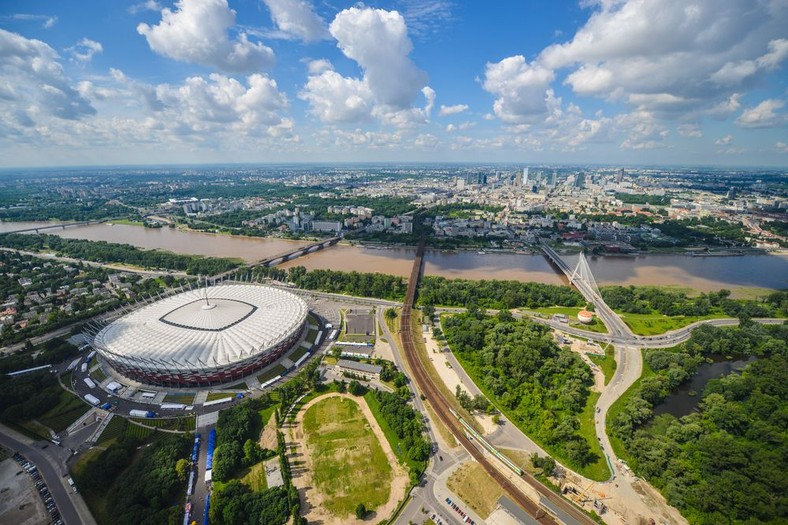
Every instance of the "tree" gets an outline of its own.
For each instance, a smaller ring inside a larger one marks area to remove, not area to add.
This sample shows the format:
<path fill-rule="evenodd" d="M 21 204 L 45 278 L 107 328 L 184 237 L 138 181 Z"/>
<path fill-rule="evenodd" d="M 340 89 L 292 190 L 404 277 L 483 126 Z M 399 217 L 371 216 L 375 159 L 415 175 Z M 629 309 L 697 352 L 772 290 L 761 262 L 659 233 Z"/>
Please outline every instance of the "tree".
<path fill-rule="evenodd" d="M 388 320 L 392 320 L 396 318 L 397 317 L 397 313 L 395 309 L 393 308 L 387 308 L 384 314 L 384 315 Z"/>
<path fill-rule="evenodd" d="M 357 519 L 364 519 L 368 512 L 364 504 L 365 503 L 359 503 L 355 510 L 355 515 Z"/>
<path fill-rule="evenodd" d="M 175 466 L 177 475 L 180 481 L 185 481 L 188 475 L 190 465 L 188 460 L 182 458 L 177 461 Z"/>
<path fill-rule="evenodd" d="M 365 387 L 362 384 L 355 380 L 351 380 L 348 387 L 348 391 L 355 396 L 363 396 L 366 391 Z"/>

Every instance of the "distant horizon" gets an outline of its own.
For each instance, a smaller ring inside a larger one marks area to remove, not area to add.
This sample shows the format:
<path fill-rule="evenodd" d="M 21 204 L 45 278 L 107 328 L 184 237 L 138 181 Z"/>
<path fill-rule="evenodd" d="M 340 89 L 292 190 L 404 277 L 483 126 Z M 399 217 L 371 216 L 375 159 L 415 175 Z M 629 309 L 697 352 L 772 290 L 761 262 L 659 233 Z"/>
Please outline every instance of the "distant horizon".
<path fill-rule="evenodd" d="M 671 164 L 636 164 L 584 162 L 536 162 L 498 161 L 438 161 L 324 161 L 312 162 L 308 161 L 272 162 L 238 162 L 134 164 L 59 165 L 41 165 L 0 167 L 0 173 L 15 171 L 43 171 L 63 169 L 73 170 L 128 169 L 166 169 L 189 168 L 263 168 L 286 167 L 309 168 L 352 166 L 357 167 L 434 167 L 466 167 L 503 166 L 513 168 L 576 168 L 647 169 L 705 169 L 722 170 L 731 169 L 747 171 L 765 169 L 788 172 L 788 165 L 684 164 L 679 163 Z"/>

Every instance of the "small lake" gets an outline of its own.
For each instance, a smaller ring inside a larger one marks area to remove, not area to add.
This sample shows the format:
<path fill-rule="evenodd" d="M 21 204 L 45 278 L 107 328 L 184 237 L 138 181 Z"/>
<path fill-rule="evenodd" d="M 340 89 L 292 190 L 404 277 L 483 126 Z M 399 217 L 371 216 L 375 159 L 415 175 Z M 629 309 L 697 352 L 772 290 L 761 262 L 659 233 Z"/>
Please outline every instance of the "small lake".
<path fill-rule="evenodd" d="M 685 416 L 695 411 L 702 397 L 705 387 L 710 380 L 719 378 L 734 372 L 738 372 L 742 370 L 750 363 L 756 360 L 756 356 L 745 359 L 731 361 L 726 359 L 700 365 L 697 372 L 690 381 L 666 398 L 664 402 L 655 407 L 653 411 L 655 416 L 663 414 L 670 414 L 678 418 Z M 691 391 L 695 395 L 690 395 Z"/>

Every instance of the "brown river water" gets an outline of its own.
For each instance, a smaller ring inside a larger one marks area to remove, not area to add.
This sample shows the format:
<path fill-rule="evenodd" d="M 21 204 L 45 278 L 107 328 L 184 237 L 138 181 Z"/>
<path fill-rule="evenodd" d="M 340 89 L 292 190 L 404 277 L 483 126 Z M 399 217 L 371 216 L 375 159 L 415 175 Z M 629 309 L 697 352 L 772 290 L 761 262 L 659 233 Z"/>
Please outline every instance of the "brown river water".
<path fill-rule="evenodd" d="M 750 255 L 723 257 L 692 257 L 680 254 L 650 254 L 634 257 L 589 257 L 589 264 L 599 284 L 648 285 L 676 286 L 708 291 L 726 288 L 734 290 L 753 287 L 777 289 L 788 288 L 788 255 Z M 309 242 L 266 238 L 245 237 L 181 231 L 167 228 L 150 229 L 137 226 L 100 224 L 43 231 L 63 237 L 126 243 L 143 248 L 168 250 L 179 253 L 219 257 L 233 257 L 252 262 L 278 254 Z M 445 252 L 428 250 L 425 256 L 425 274 L 468 279 L 511 279 L 560 284 L 562 279 L 542 255 L 469 251 Z M 415 248 L 378 248 L 338 245 L 286 263 L 282 267 L 302 265 L 309 269 L 321 268 L 347 271 L 378 272 L 404 276 L 409 275 Z M 0 223 L 0 232 L 13 231 L 48 223 Z M 566 255 L 566 260 L 571 266 L 577 259 L 577 255 Z"/>

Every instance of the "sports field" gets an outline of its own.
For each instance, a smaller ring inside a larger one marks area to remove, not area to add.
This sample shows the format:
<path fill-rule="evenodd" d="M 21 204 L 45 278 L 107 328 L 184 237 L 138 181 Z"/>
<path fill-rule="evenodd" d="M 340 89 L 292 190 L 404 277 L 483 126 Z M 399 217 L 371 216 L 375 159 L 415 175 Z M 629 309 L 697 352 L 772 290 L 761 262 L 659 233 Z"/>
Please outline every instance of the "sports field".
<path fill-rule="evenodd" d="M 303 426 L 312 468 L 311 476 L 316 489 L 322 493 L 324 509 L 339 517 L 351 515 L 359 503 L 363 503 L 367 509 L 374 510 L 388 501 L 393 477 L 392 468 L 375 434 L 356 401 L 350 398 L 337 396 L 324 399 L 309 407 L 304 415 Z"/>

